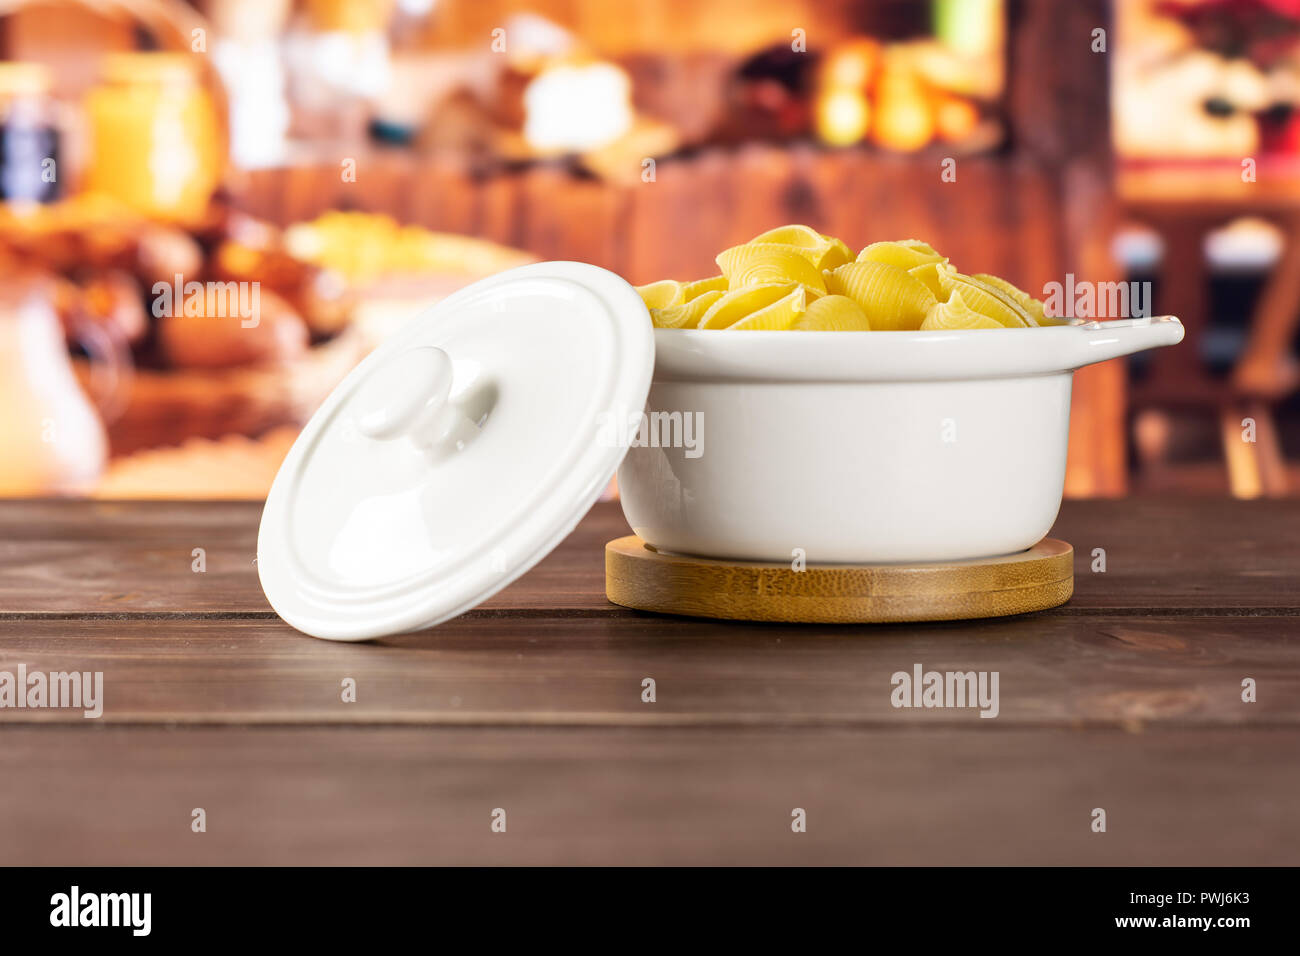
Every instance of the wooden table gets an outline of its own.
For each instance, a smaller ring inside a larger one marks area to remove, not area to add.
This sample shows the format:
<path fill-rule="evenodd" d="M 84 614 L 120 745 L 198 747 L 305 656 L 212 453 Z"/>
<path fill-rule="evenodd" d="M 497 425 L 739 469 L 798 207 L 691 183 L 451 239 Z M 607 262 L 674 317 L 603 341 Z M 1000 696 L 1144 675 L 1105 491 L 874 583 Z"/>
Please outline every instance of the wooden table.
<path fill-rule="evenodd" d="M 603 598 L 602 543 L 627 531 L 616 504 L 599 504 L 553 556 L 482 608 L 434 630 L 356 646 L 318 641 L 291 631 L 267 607 L 253 567 L 259 506 L 229 503 L 0 502 L 0 669 L 104 671 L 105 711 L 98 721 L 69 710 L 0 710 L 0 864 L 830 863 L 1300 864 L 1300 550 L 1300 502 L 1131 500 L 1065 503 L 1054 533 L 1076 547 L 1076 597 L 1063 609 L 1014 619 L 919 626 L 761 626 L 658 617 L 613 607 Z M 894 709 L 890 675 L 919 663 L 927 669 L 1000 672 L 1000 716 L 982 720 L 974 710 Z M 1245 677 L 1258 681 L 1258 703 L 1241 702 Z M 791 832 L 792 809 L 807 811 L 807 833 Z M 1107 833 L 1090 831 L 1095 807 L 1107 810 Z M 206 833 L 191 832 L 192 809 L 206 810 Z M 356 703 L 341 702 L 342 680 L 356 680 Z M 506 810 L 506 833 L 490 832 L 494 809 Z M 656 680 L 656 702 L 642 702 L 643 678 Z M 1093 548 L 1105 548 L 1106 572 L 1093 573 Z M 193 572 L 193 548 L 204 548 L 206 571 Z"/>

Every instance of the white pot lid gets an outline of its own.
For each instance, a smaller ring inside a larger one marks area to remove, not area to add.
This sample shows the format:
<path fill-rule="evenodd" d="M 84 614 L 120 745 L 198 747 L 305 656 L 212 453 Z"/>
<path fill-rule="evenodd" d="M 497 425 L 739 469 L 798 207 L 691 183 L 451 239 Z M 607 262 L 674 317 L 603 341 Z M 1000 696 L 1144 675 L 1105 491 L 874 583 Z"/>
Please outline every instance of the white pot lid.
<path fill-rule="evenodd" d="M 271 606 L 292 626 L 319 638 L 358 640 L 434 626 L 479 604 L 528 571 L 568 535 L 598 497 L 620 463 L 649 393 L 655 344 L 646 308 L 634 288 L 613 273 L 581 262 L 546 262 L 510 270 L 462 289 L 414 320 L 360 363 L 328 397 L 295 441 L 270 490 L 259 529 L 257 562 L 261 583 Z"/>

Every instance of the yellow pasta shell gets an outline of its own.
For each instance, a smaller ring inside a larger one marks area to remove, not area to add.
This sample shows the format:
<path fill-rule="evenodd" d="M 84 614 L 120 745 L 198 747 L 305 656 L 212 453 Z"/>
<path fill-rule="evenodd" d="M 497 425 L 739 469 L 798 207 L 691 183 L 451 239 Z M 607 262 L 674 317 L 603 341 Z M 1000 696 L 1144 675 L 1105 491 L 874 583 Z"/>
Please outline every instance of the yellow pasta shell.
<path fill-rule="evenodd" d="M 653 325 L 657 328 L 695 328 L 704 314 L 725 293 L 719 289 L 705 292 L 686 302 L 663 309 L 651 309 L 650 313 Z"/>
<path fill-rule="evenodd" d="M 985 274 L 975 274 L 971 277 L 1002 292 L 1024 310 L 1037 326 L 1047 325 L 1043 302 L 1034 298 L 1013 284 L 996 276 Z"/>
<path fill-rule="evenodd" d="M 848 245 L 841 240 L 833 237 L 823 236 L 827 244 L 819 262 L 815 263 L 820 270 L 829 270 L 854 261 L 855 257 Z"/>
<path fill-rule="evenodd" d="M 701 318 L 697 328 L 704 329 L 725 329 L 752 313 L 764 308 L 795 291 L 797 285 L 793 283 L 776 283 L 735 290 L 724 294 L 709 307 Z"/>
<path fill-rule="evenodd" d="M 822 234 L 806 225 L 792 224 L 771 229 L 753 238 L 749 244 L 773 244 L 788 245 L 800 249 L 819 271 L 835 268 L 853 260 L 854 256 L 848 246 L 839 239 Z"/>
<path fill-rule="evenodd" d="M 871 244 L 864 248 L 857 257 L 857 262 L 879 262 L 895 266 L 905 270 L 930 263 L 947 262 L 946 258 L 942 257 L 929 246 L 916 240 L 904 240 L 902 241 L 884 241 Z"/>
<path fill-rule="evenodd" d="M 926 255 L 941 259 L 946 262 L 948 259 L 936 250 L 933 246 L 918 239 L 905 239 L 899 241 L 899 244 L 905 247 L 919 252 Z"/>
<path fill-rule="evenodd" d="M 871 327 L 867 315 L 853 299 L 840 295 L 826 295 L 811 302 L 792 327 L 797 331 L 869 331 Z"/>
<path fill-rule="evenodd" d="M 883 330 L 914 330 L 918 328 L 937 299 L 933 292 L 920 281 L 897 266 L 871 261 L 848 263 L 826 275 L 826 285 L 828 293 L 849 296 L 865 311 L 872 329 Z"/>
<path fill-rule="evenodd" d="M 675 280 L 662 280 L 634 288 L 640 294 L 648 309 L 662 309 L 681 304 L 685 299 L 683 284 Z"/>
<path fill-rule="evenodd" d="M 944 261 L 935 261 L 912 267 L 906 271 L 920 281 L 935 294 L 937 300 L 945 301 L 951 289 L 944 282 L 944 276 L 956 271 Z"/>
<path fill-rule="evenodd" d="M 717 257 L 717 262 L 731 289 L 735 290 L 754 285 L 792 282 L 801 284 L 820 294 L 826 291 L 820 271 L 805 254 L 806 250 L 791 245 L 768 243 L 752 243 L 727 249 Z"/>
<path fill-rule="evenodd" d="M 1027 312 L 1001 291 L 972 277 L 953 272 L 940 275 L 940 280 L 951 293 L 960 292 L 967 306 L 1006 327 L 1017 328 L 1032 327 L 1036 325 Z"/>
<path fill-rule="evenodd" d="M 807 225 L 795 224 L 790 224 L 771 229 L 753 238 L 749 244 L 769 243 L 790 245 L 802 248 L 819 248 L 827 244 L 830 240 Z"/>
<path fill-rule="evenodd" d="M 714 277 L 692 281 L 683 284 L 684 301 L 689 302 L 708 292 L 717 291 L 724 292 L 728 290 L 728 282 L 725 276 L 720 275 Z"/>
<path fill-rule="evenodd" d="M 750 242 L 726 249 L 716 258 L 721 274 L 688 282 L 664 280 L 637 287 L 656 328 L 762 330 L 839 331 L 1023 328 L 1059 324 L 1064 321 L 1046 316 L 1044 303 L 1006 280 L 990 274 L 962 275 L 932 245 L 916 239 L 874 242 L 856 255 L 840 240 L 802 224 L 787 224 L 762 232 Z"/>
<path fill-rule="evenodd" d="M 965 302 L 961 291 L 953 291 L 946 302 L 936 302 L 919 328 L 923 331 L 974 329 L 996 329 L 1005 327 L 997 321 L 970 308 Z"/>
<path fill-rule="evenodd" d="M 771 305 L 754 312 L 727 328 L 734 331 L 747 330 L 787 330 L 793 327 L 797 320 L 804 314 L 807 307 L 807 292 L 804 286 L 796 286 L 794 290 Z"/>

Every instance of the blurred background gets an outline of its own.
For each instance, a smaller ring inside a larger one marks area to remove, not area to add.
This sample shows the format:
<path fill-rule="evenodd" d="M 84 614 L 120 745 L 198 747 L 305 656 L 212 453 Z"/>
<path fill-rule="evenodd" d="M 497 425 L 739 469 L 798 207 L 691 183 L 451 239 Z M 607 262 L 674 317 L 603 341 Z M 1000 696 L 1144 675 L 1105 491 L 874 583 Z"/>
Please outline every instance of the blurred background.
<path fill-rule="evenodd" d="M 578 259 L 608 267 L 634 283 L 715 275 L 714 254 L 776 225 L 803 221 L 858 248 L 876 239 L 921 237 L 968 271 L 1000 274 L 1041 297 L 1048 282 L 1150 282 L 1155 312 L 1179 314 L 1189 329 L 1185 345 L 1087 369 L 1077 375 L 1066 494 L 1106 496 L 1152 492 L 1249 497 L 1300 495 L 1300 401 L 1294 352 L 1300 296 L 1300 0 L 643 0 L 631 5 L 589 0 L 0 0 L 0 496 L 261 498 L 300 425 L 357 360 L 412 315 L 474 279 L 534 259 Z M 253 288 L 260 322 L 245 324 Z"/>

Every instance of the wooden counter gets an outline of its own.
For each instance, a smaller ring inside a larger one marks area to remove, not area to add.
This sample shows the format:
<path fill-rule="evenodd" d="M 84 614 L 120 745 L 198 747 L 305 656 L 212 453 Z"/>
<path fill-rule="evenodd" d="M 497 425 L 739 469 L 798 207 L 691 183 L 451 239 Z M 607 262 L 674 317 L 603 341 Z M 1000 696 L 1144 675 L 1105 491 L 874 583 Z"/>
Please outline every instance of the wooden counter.
<path fill-rule="evenodd" d="M 1134 500 L 1066 503 L 1053 534 L 1076 548 L 1076 596 L 1062 609 L 1014 619 L 916 626 L 763 626 L 660 617 L 614 607 L 603 598 L 603 542 L 627 532 L 618 505 L 600 504 L 550 558 L 479 610 L 433 630 L 355 646 L 312 640 L 283 625 L 264 602 L 254 565 L 258 504 L 0 502 L 0 670 L 103 671 L 105 707 L 97 721 L 70 710 L 0 709 L 0 820 L 6 864 L 835 863 L 1298 864 L 1300 847 L 1293 795 L 1300 791 L 1300 503 Z M 975 710 L 894 709 L 890 675 L 919 663 L 926 669 L 1000 672 L 1000 716 L 982 720 Z M 1258 703 L 1242 703 L 1242 679 L 1258 681 Z M 807 833 L 790 832 L 794 807 L 807 810 Z M 507 810 L 507 833 L 490 832 L 493 809 Z M 1095 807 L 1107 809 L 1107 833 L 1089 829 Z M 206 810 L 207 833 L 191 832 L 192 809 Z M 1106 549 L 1106 573 L 1092 573 L 1093 548 Z M 341 702 L 343 679 L 356 680 L 356 703 Z M 643 678 L 656 680 L 656 703 L 642 702 Z M 207 571 L 193 572 L 193 548 L 203 548 Z"/>

